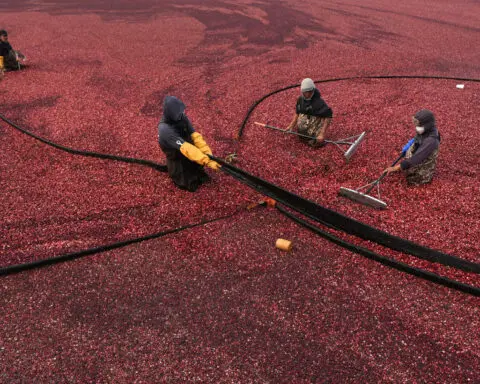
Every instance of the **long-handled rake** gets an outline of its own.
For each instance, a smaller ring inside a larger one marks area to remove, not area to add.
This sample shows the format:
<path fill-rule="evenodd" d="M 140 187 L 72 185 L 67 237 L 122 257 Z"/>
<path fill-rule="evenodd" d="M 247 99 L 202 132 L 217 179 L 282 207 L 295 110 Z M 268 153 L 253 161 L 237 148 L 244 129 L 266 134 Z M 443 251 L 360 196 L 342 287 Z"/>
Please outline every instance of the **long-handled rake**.
<path fill-rule="evenodd" d="M 358 148 L 359 144 L 365 139 L 366 132 L 362 132 L 361 134 L 337 140 L 333 141 L 329 140 L 324 140 L 325 143 L 334 144 L 344 155 L 347 161 L 351 158 Z M 282 133 L 291 134 L 309 139 L 315 139 L 317 138 L 306 135 L 290 130 L 286 129 L 282 129 L 274 126 L 268 125 L 263 123 L 255 122 L 255 124 L 264 127 L 282 132 Z M 344 152 L 341 145 L 349 145 L 348 149 Z"/>
<path fill-rule="evenodd" d="M 385 209 L 388 204 L 381 200 L 380 191 L 379 185 L 381 181 L 388 173 L 384 171 L 379 178 L 370 183 L 358 188 L 354 190 L 347 188 L 341 187 L 339 191 L 339 195 L 349 198 L 349 199 L 362 204 L 370 206 L 377 209 Z M 405 155 L 407 151 L 414 142 L 414 139 L 411 139 L 403 148 L 401 153 L 399 157 L 392 163 L 392 167 L 398 163 Z M 368 195 L 376 186 L 378 198 Z M 359 192 L 365 188 L 365 193 Z"/>

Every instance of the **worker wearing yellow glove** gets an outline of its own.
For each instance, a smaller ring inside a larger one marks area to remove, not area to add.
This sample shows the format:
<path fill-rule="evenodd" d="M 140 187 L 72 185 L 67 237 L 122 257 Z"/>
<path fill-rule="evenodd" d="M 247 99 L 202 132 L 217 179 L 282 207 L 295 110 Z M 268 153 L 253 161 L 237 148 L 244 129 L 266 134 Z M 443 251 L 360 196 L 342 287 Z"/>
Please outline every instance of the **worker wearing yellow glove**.
<path fill-rule="evenodd" d="M 212 160 L 197 147 L 185 141 L 180 147 L 180 152 L 186 157 L 190 160 L 203 166 L 207 166 L 217 171 L 220 167 L 218 163 Z"/>
<path fill-rule="evenodd" d="M 166 96 L 164 100 L 163 111 L 163 116 L 158 128 L 158 139 L 160 147 L 167 157 L 167 166 L 169 175 L 178 187 L 193 192 L 203 183 L 210 179 L 202 167 L 206 166 L 217 171 L 222 166 L 208 157 L 213 153 L 200 133 L 196 132 L 187 116 L 185 114 L 185 106 L 183 102 L 174 96 Z"/>

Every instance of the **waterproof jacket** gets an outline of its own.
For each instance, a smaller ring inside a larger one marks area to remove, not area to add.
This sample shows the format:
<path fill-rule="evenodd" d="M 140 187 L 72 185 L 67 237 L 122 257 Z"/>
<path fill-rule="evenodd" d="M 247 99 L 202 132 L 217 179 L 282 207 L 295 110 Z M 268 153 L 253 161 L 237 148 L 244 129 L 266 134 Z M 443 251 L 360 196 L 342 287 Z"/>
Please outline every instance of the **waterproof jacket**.
<path fill-rule="evenodd" d="M 12 47 L 9 42 L 5 42 L 1 41 L 0 44 L 0 56 L 7 57 L 10 53 L 11 50 L 12 52 Z"/>
<path fill-rule="evenodd" d="M 424 134 L 416 134 L 412 152 L 412 157 L 403 160 L 400 164 L 402 170 L 406 170 L 410 168 L 418 165 L 424 162 L 433 152 L 439 148 L 440 140 L 440 134 L 436 126 L 435 119 L 433 113 L 427 110 L 420 110 L 415 116 L 419 121 L 420 125 L 424 127 Z"/>
<path fill-rule="evenodd" d="M 296 108 L 296 113 L 319 117 L 326 118 L 330 118 L 334 115 L 332 110 L 321 97 L 319 90 L 315 88 L 312 98 L 309 100 L 305 99 L 303 95 L 297 99 Z"/>
<path fill-rule="evenodd" d="M 180 152 L 180 147 L 186 142 L 194 145 L 190 135 L 195 132 L 191 123 L 185 114 L 185 106 L 183 102 L 174 96 L 167 96 L 164 101 L 163 110 L 163 116 L 158 126 L 158 140 L 161 150 L 165 153 L 167 160 L 167 166 L 169 175 L 178 187 L 194 192 L 207 176 L 200 165 L 191 161 Z"/>

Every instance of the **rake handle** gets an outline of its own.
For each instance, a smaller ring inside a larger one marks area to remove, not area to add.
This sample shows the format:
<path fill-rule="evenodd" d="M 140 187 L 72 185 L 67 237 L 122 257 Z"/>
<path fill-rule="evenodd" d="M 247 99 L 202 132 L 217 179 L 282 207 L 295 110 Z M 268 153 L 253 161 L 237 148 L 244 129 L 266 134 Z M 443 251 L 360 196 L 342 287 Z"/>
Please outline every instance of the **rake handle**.
<path fill-rule="evenodd" d="M 291 131 L 287 129 L 282 129 L 278 127 L 272 126 L 267 124 L 256 122 L 254 124 L 279 131 L 287 134 L 291 134 L 299 136 L 310 139 L 316 139 L 316 137 L 314 137 L 306 135 L 301 134 L 297 132 Z"/>
<path fill-rule="evenodd" d="M 380 177 L 372 183 L 372 185 L 366 190 L 365 194 L 367 194 L 378 184 L 379 184 L 382 179 L 387 175 L 387 172 L 385 170 Z M 398 158 L 393 162 L 391 166 L 393 167 L 394 166 L 404 157 L 405 153 L 403 151 Z"/>

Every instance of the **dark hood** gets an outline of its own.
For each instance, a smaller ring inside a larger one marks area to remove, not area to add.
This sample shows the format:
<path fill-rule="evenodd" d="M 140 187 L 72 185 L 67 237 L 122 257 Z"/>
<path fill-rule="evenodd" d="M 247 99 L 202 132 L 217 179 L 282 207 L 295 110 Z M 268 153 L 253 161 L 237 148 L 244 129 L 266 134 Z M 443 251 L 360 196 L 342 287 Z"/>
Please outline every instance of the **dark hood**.
<path fill-rule="evenodd" d="M 331 118 L 334 115 L 331 109 L 321 97 L 320 91 L 316 87 L 312 97 L 310 100 L 306 100 L 303 95 L 297 99 L 296 112 L 298 114 L 304 114 L 312 116 L 325 117 Z"/>
<path fill-rule="evenodd" d="M 172 123 L 174 124 L 179 122 L 183 119 L 185 108 L 184 103 L 179 99 L 173 96 L 166 96 L 164 100 L 163 107 L 163 120 L 167 123 Z"/>
<path fill-rule="evenodd" d="M 419 125 L 424 127 L 425 129 L 425 133 L 433 131 L 436 127 L 436 124 L 434 115 L 431 111 L 426 109 L 423 109 L 419 111 L 413 116 L 419 121 Z"/>
<path fill-rule="evenodd" d="M 440 142 L 441 138 L 440 134 L 436 126 L 435 118 L 431 110 L 423 109 L 419 111 L 413 116 L 419 121 L 419 126 L 423 126 L 425 129 L 424 133 L 420 135 L 417 133 L 415 137 L 414 149 L 414 153 L 428 138 L 429 141 L 432 137 Z"/>

